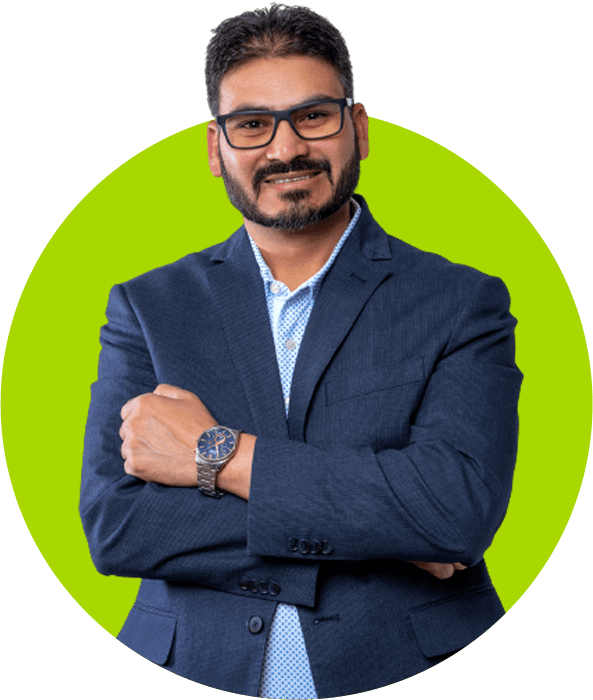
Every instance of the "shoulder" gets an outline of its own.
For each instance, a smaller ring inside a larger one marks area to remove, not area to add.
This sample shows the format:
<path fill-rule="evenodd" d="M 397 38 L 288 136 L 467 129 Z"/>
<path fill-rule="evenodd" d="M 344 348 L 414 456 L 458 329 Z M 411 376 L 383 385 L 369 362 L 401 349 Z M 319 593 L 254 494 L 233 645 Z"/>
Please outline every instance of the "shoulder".
<path fill-rule="evenodd" d="M 358 196 L 358 201 L 362 206 L 362 214 L 358 233 L 361 251 L 371 259 L 387 266 L 390 271 L 389 279 L 390 285 L 401 293 L 418 295 L 433 294 L 450 299 L 451 296 L 461 298 L 471 295 L 472 291 L 485 285 L 504 286 L 500 280 L 471 266 L 452 261 L 437 253 L 423 250 L 405 241 L 406 235 L 405 230 L 392 231 L 384 228 L 373 217 L 364 198 Z"/>
<path fill-rule="evenodd" d="M 131 312 L 136 316 L 148 319 L 153 319 L 158 316 L 161 320 L 182 311 L 186 312 L 192 308 L 203 307 L 211 297 L 207 272 L 220 256 L 220 250 L 227 246 L 234 236 L 227 240 L 198 252 L 191 253 L 176 261 L 153 269 L 114 286 L 110 290 L 107 311 L 108 320 L 122 313 L 128 316 Z"/>
<path fill-rule="evenodd" d="M 405 286 L 416 294 L 429 293 L 444 299 L 455 300 L 462 303 L 476 294 L 492 294 L 506 298 L 508 293 L 502 280 L 466 264 L 454 262 L 439 254 L 422 250 L 400 239 L 386 234 L 392 255 L 391 262 L 393 280 Z"/>
<path fill-rule="evenodd" d="M 144 286 L 150 286 L 159 285 L 165 283 L 169 284 L 178 282 L 197 275 L 204 274 L 211 265 L 212 261 L 223 244 L 220 243 L 198 252 L 191 253 L 173 262 L 158 267 L 146 272 L 123 283 L 129 289 L 138 289 Z"/>
<path fill-rule="evenodd" d="M 219 256 L 219 252 L 231 239 L 227 240 L 198 252 L 191 253 L 176 261 L 153 269 L 119 284 L 112 290 L 112 294 L 120 293 L 127 297 L 132 305 L 141 304 L 157 304 L 162 305 L 166 299 L 178 301 L 187 295 L 190 289 L 193 297 L 208 292 L 208 270 L 212 267 Z"/>

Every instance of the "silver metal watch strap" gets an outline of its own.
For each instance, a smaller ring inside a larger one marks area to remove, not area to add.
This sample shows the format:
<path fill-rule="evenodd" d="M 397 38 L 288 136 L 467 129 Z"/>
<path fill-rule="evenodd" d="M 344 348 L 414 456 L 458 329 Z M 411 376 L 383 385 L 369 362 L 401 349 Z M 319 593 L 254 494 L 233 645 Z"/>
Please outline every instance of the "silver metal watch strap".
<path fill-rule="evenodd" d="M 214 465 L 209 464 L 202 462 L 197 462 L 197 479 L 198 487 L 202 493 L 214 497 L 219 498 L 223 496 L 225 492 L 216 488 L 216 476 L 218 472 Z"/>

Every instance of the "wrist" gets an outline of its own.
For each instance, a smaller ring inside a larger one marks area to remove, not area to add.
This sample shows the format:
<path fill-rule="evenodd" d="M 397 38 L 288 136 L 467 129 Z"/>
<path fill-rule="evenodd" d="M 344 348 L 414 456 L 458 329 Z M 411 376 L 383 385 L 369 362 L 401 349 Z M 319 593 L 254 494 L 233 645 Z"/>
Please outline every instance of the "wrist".
<path fill-rule="evenodd" d="M 237 450 L 231 459 L 217 475 L 216 484 L 217 488 L 228 492 L 247 500 L 249 499 L 249 494 L 251 478 L 251 473 L 256 437 L 249 434 L 241 433 Z"/>

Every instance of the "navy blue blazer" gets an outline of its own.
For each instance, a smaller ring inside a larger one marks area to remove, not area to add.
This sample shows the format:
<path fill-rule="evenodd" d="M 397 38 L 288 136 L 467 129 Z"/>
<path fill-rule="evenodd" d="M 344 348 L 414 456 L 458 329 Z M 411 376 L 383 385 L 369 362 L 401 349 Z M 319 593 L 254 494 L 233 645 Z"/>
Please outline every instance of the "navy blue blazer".
<path fill-rule="evenodd" d="M 118 638 L 149 660 L 196 682 L 247 695 L 257 695 L 266 638 L 277 602 L 297 605 L 318 695 L 322 698 L 362 692 L 401 680 L 428 668 L 472 641 L 502 616 L 503 610 L 482 558 L 503 519 L 511 492 L 518 437 L 517 405 L 522 377 L 514 362 L 514 319 L 509 312 L 509 295 L 501 280 L 417 249 L 383 232 L 360 197 L 362 215 L 322 285 L 303 338 L 294 374 L 287 421 L 261 277 L 243 226 L 223 243 L 113 288 L 101 340 L 98 380 L 93 386 L 85 442 L 80 511 L 93 561 L 101 574 L 143 578 L 137 599 Z M 216 501 L 196 490 L 147 483 L 125 474 L 120 453 L 120 409 L 131 397 L 154 390 L 162 382 L 197 393 L 218 422 L 257 435 L 249 503 L 230 494 Z M 469 568 L 442 582 L 407 561 L 464 562 Z"/>

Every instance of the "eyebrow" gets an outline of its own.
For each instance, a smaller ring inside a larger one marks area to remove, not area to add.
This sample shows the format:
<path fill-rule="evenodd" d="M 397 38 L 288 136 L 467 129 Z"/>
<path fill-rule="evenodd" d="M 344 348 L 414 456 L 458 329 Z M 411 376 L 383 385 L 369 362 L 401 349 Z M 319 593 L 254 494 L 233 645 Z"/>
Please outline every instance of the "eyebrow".
<path fill-rule="evenodd" d="M 280 111 L 278 110 L 274 110 L 265 104 L 243 103 L 233 110 L 228 114 L 233 114 L 241 112 L 263 112 Z M 302 106 L 315 102 L 333 99 L 339 99 L 335 97 L 324 93 L 318 93 L 320 94 L 312 95 L 305 100 L 295 105 L 288 108 L 289 109 L 296 109 Z"/>

